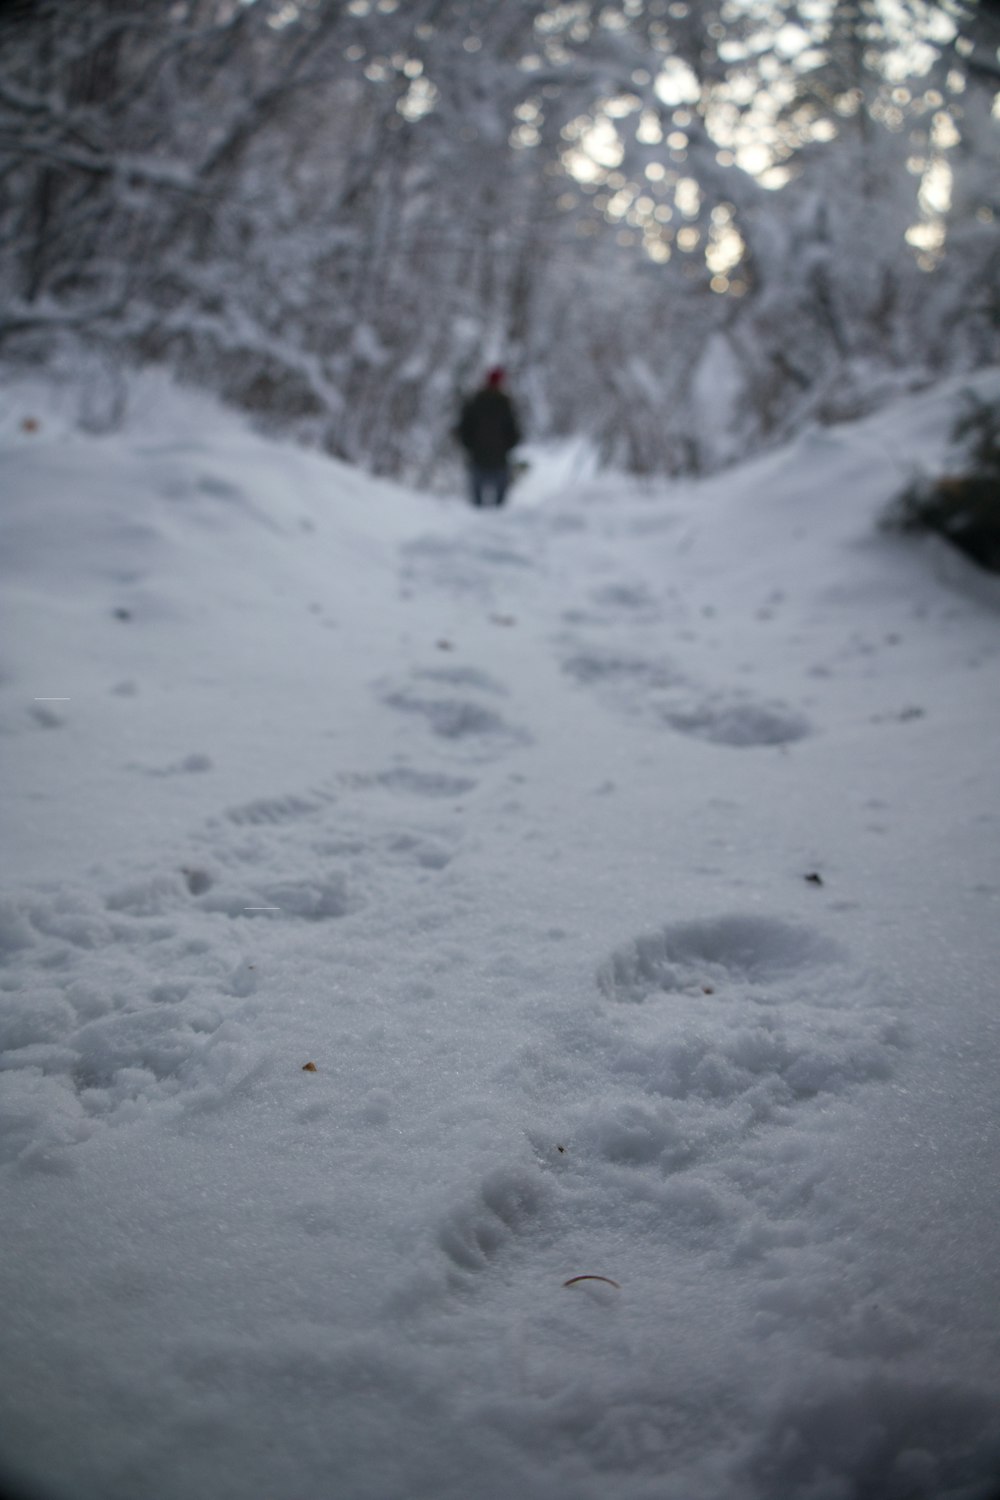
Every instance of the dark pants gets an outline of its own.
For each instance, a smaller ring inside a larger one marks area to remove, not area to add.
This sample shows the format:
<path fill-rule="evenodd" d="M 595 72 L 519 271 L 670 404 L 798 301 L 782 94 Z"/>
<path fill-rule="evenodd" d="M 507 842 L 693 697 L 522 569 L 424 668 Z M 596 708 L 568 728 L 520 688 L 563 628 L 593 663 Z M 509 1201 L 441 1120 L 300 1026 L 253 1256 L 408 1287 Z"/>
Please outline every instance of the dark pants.
<path fill-rule="evenodd" d="M 479 508 L 490 505 L 498 507 L 504 503 L 511 476 L 509 466 L 505 464 L 499 467 L 486 468 L 473 463 L 469 467 L 472 504 Z"/>

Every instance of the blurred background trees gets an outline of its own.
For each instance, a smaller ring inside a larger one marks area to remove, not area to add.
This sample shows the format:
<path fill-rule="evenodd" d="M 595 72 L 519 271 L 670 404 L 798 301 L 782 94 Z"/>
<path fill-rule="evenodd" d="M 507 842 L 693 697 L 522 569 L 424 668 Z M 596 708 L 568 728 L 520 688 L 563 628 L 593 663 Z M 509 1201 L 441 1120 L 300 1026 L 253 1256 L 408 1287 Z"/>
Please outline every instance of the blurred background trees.
<path fill-rule="evenodd" d="M 1000 359 L 1000 180 L 997 176 L 1000 9 L 984 0 L 716 0 L 158 0 L 9 0 L 0 14 L 0 358 L 87 369 L 88 420 L 97 427 L 118 419 L 129 361 L 156 361 L 348 460 L 429 483 L 447 475 L 456 397 L 493 360 L 511 367 L 539 437 L 585 432 L 605 458 L 644 472 L 706 471 L 785 437 L 806 420 L 834 421 L 864 412 L 895 391 Z"/>

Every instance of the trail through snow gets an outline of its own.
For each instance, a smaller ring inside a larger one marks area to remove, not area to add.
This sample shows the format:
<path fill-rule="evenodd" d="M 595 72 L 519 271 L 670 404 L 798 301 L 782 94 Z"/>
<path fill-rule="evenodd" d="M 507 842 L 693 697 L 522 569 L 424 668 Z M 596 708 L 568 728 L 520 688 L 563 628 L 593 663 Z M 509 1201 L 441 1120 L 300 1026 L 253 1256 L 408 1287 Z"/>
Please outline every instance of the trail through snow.
<path fill-rule="evenodd" d="M 1000 593 L 962 561 L 878 534 L 876 517 L 899 480 L 898 452 L 932 460 L 943 450 L 954 387 L 910 401 L 862 424 L 821 433 L 704 483 L 654 487 L 588 471 L 585 448 L 542 456 L 504 513 L 413 494 L 251 434 L 231 414 L 148 380 L 127 434 L 95 440 L 74 434 L 50 391 L 8 388 L 0 425 L 5 475 L 0 732 L 8 867 L 0 906 L 0 1172 L 3 1178 L 0 1464 L 57 1498 L 412 1500 L 986 1500 L 999 1474 L 996 1073 L 1000 1059 L 1000 811 L 996 790 Z"/>

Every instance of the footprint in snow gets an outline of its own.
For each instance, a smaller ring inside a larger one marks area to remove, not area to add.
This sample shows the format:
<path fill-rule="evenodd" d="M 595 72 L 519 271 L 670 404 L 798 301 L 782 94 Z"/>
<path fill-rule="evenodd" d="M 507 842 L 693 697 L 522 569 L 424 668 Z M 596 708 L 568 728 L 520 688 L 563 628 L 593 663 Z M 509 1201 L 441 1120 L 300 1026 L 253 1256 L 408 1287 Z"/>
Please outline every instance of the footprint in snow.
<path fill-rule="evenodd" d="M 447 1212 L 439 1228 L 438 1243 L 451 1264 L 451 1278 L 460 1286 L 468 1274 L 486 1270 L 504 1249 L 520 1236 L 534 1228 L 545 1206 L 547 1190 L 545 1180 L 528 1166 L 496 1168 L 486 1175 L 479 1187 Z"/>
<path fill-rule="evenodd" d="M 252 1034 L 242 1018 L 241 1002 L 254 994 L 259 978 L 254 958 L 259 944 L 279 954 L 286 943 L 322 945 L 324 927 L 405 905 L 418 923 L 438 901 L 434 891 L 462 843 L 453 819 L 435 817 L 438 806 L 474 788 L 474 779 L 412 768 L 404 763 L 367 776 L 225 806 L 194 835 L 186 852 L 160 868 L 140 867 L 102 890 L 100 881 L 33 890 L 0 903 L 0 1049 L 0 1118 L 12 1125 L 0 1154 L 42 1171 L 71 1170 L 71 1148 L 102 1125 L 168 1099 L 203 1099 L 207 1079 L 220 1102 L 232 1095 L 256 1063 Z M 199 769 L 181 764 L 152 774 Z"/>
<path fill-rule="evenodd" d="M 630 1078 L 642 1097 L 696 1103 L 703 1113 L 745 1097 L 763 1119 L 817 1096 L 848 1093 L 853 1087 L 890 1077 L 904 1038 L 895 1017 L 873 998 L 864 977 L 855 971 L 842 945 L 808 927 L 754 914 L 732 914 L 711 919 L 678 923 L 639 936 L 615 951 L 597 971 L 597 988 L 608 1002 L 634 1010 L 635 1025 L 614 1063 L 618 1076 Z"/>
<path fill-rule="evenodd" d="M 667 657 L 647 658 L 634 653 L 620 652 L 605 647 L 577 651 L 562 662 L 563 671 L 579 684 L 607 692 L 626 707 L 645 700 L 651 692 L 677 687 L 685 682 L 684 673 Z"/>
<path fill-rule="evenodd" d="M 415 539 L 401 549 L 400 579 L 404 591 L 434 589 L 455 598 L 476 600 L 484 604 L 494 603 L 498 585 L 506 595 L 513 586 L 533 572 L 537 562 L 534 555 L 519 551 L 506 542 L 485 542 L 472 538 L 455 541 L 431 535 Z"/>
<path fill-rule="evenodd" d="M 590 601 L 597 613 L 596 618 L 599 623 L 612 622 L 623 617 L 637 623 L 650 623 L 661 618 L 662 611 L 657 601 L 645 584 L 623 580 L 603 586 L 591 592 Z"/>
<path fill-rule="evenodd" d="M 316 792 L 306 796 L 289 794 L 284 796 L 259 798 L 225 809 L 223 816 L 231 823 L 239 827 L 255 827 L 273 825 L 314 817 L 333 799 L 330 793 Z"/>
<path fill-rule="evenodd" d="M 808 1203 L 813 1176 L 807 1163 L 797 1179 L 792 1157 L 761 1149 L 764 1132 L 808 1118 L 816 1128 L 816 1106 L 891 1077 L 905 1039 L 903 1030 L 839 943 L 810 927 L 754 913 L 735 913 L 669 924 L 624 943 L 597 969 L 596 988 L 604 1004 L 595 1014 L 575 1008 L 556 1022 L 552 1048 L 526 1053 L 522 1064 L 529 1075 L 538 1068 L 539 1098 L 553 1099 L 552 1052 L 564 1059 L 558 1076 L 560 1100 L 548 1123 L 531 1129 L 537 1176 L 519 1168 L 515 1180 L 534 1207 L 517 1221 L 527 1232 L 541 1210 L 563 1220 L 563 1229 L 606 1216 L 608 1196 L 618 1203 L 618 1226 L 643 1237 L 651 1234 L 699 1252 L 730 1242 L 747 1258 L 767 1253 L 768 1240 L 750 1232 L 761 1214 L 789 1220 L 797 1203 Z M 510 1231 L 474 1199 L 447 1217 L 439 1242 L 458 1270 L 482 1269 L 511 1242 Z"/>
<path fill-rule="evenodd" d="M 530 743 L 532 738 L 527 731 L 511 724 L 492 706 L 466 694 L 470 689 L 496 696 L 505 690 L 491 678 L 464 668 L 458 668 L 451 672 L 447 669 L 417 673 L 402 686 L 379 685 L 378 690 L 382 703 L 398 712 L 423 719 L 434 735 L 468 750 L 476 757 L 489 756 Z M 458 686 L 467 690 L 461 695 L 433 691 L 439 682 L 446 688 Z"/>
<path fill-rule="evenodd" d="M 773 918 L 745 915 L 731 915 L 714 919 L 672 924 L 654 933 L 641 935 L 617 950 L 598 971 L 598 985 L 604 996 L 617 1001 L 640 1004 L 661 995 L 697 988 L 704 990 L 736 983 L 756 987 L 788 978 L 801 970 L 844 961 L 845 953 L 839 944 L 811 930 Z"/>
<path fill-rule="evenodd" d="M 454 799 L 472 791 L 477 784 L 473 779 L 435 771 L 426 771 L 402 765 L 376 773 L 343 773 L 340 779 L 345 785 L 353 788 L 382 787 L 394 792 L 428 799 Z"/>
<path fill-rule="evenodd" d="M 811 725 L 806 716 L 777 700 L 762 700 L 744 692 L 730 691 L 713 693 L 701 699 L 663 708 L 662 717 L 677 732 L 718 744 L 739 748 L 786 745 L 802 739 L 811 733 Z"/>
<path fill-rule="evenodd" d="M 811 733 L 811 723 L 802 713 L 777 700 L 763 700 L 742 690 L 703 690 L 667 657 L 650 658 L 602 647 L 581 649 L 563 659 L 563 671 L 580 685 L 590 687 L 611 707 L 629 717 L 667 726 L 679 733 L 722 745 L 740 748 L 790 744 Z"/>

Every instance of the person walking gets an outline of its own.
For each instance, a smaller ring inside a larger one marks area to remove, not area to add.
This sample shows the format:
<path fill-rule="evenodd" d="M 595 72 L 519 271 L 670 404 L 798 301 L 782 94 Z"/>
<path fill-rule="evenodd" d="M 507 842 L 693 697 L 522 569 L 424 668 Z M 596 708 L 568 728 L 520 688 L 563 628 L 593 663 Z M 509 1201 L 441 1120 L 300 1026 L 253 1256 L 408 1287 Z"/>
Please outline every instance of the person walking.
<path fill-rule="evenodd" d="M 479 508 L 491 504 L 498 507 L 504 504 L 511 479 L 510 454 L 522 438 L 514 404 L 505 389 L 506 372 L 499 366 L 488 371 L 482 386 L 464 401 L 456 435 L 467 453 L 472 504 Z"/>

